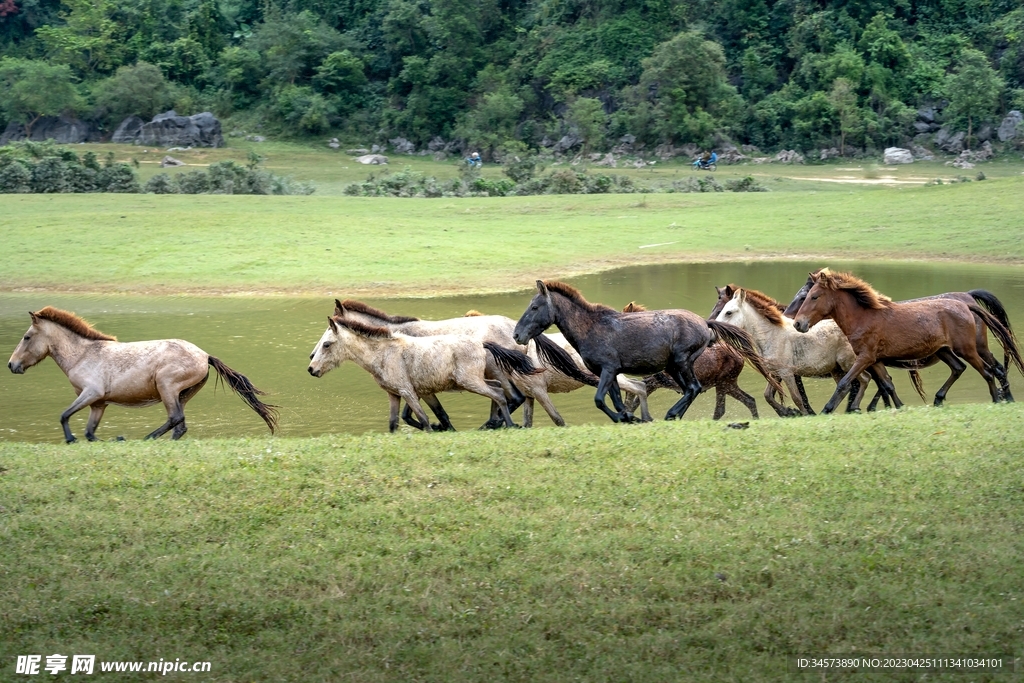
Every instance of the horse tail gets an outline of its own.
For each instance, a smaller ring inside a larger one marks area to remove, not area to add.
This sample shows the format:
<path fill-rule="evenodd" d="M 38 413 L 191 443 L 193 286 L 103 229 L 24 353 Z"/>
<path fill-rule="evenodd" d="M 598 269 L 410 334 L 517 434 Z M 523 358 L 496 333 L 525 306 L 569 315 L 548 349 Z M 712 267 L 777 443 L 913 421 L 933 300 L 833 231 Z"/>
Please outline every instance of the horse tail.
<path fill-rule="evenodd" d="M 599 382 L 599 377 L 588 371 L 581 369 L 567 352 L 545 335 L 541 334 L 533 338 L 536 345 L 539 357 L 559 372 L 573 379 L 586 385 L 596 387 Z"/>
<path fill-rule="evenodd" d="M 1013 333 L 993 314 L 976 305 L 968 305 L 969 309 L 987 325 L 1003 346 L 1007 369 L 1011 360 L 1021 374 L 1024 374 L 1024 362 L 1022 358 Z"/>
<path fill-rule="evenodd" d="M 492 356 L 500 368 L 506 373 L 524 376 L 542 373 L 545 369 L 535 367 L 528 356 L 517 350 L 508 349 L 492 342 L 484 342 L 483 346 Z"/>
<path fill-rule="evenodd" d="M 785 395 L 781 384 L 768 369 L 762 357 L 757 353 L 752 339 L 747 332 L 740 328 L 731 324 L 717 321 L 705 321 L 712 334 L 712 342 L 720 341 L 733 348 L 763 376 L 774 390 L 783 396 Z"/>
<path fill-rule="evenodd" d="M 263 395 L 267 393 L 256 388 L 247 377 L 229 367 L 219 359 L 211 355 L 208 359 L 208 364 L 216 370 L 221 380 L 225 380 L 232 390 L 242 398 L 267 424 L 272 434 L 276 431 L 278 419 L 278 406 L 263 403 L 258 399 L 258 395 Z"/>
<path fill-rule="evenodd" d="M 1007 314 L 1000 300 L 992 293 L 983 289 L 975 289 L 968 292 L 975 300 L 998 319 L 1009 332 L 1014 341 L 1017 341 Z M 1009 354 L 1004 352 L 1004 367 L 1008 367 L 1010 362 Z"/>
<path fill-rule="evenodd" d="M 908 371 L 909 376 L 916 391 L 922 399 L 922 400 L 927 401 L 924 391 L 923 381 L 918 370 L 912 370 L 914 369 Z"/>

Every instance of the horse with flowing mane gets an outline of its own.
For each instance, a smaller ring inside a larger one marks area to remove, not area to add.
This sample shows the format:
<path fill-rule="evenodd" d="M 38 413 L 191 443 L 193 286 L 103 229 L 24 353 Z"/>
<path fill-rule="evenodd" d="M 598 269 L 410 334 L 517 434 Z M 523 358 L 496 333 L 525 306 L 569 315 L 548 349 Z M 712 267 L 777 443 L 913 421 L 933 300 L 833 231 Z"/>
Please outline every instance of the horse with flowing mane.
<path fill-rule="evenodd" d="M 277 429 L 277 407 L 260 402 L 258 395 L 264 394 L 243 375 L 188 341 L 172 339 L 123 343 L 101 332 L 73 313 L 48 306 L 30 314 L 31 324 L 11 356 L 8 366 L 13 373 L 19 374 L 50 356 L 67 376 L 78 397 L 61 415 L 60 421 L 67 444 L 77 441 L 69 427 L 69 418 L 85 407 L 91 407 L 85 435 L 89 441 L 96 441 L 95 432 L 108 404 L 138 407 L 163 402 L 168 415 L 167 421 L 145 438 L 156 438 L 173 429 L 171 439 L 179 439 L 187 432 L 183 407 L 207 382 L 210 366 L 264 420 L 272 433 Z"/>
<path fill-rule="evenodd" d="M 514 427 L 503 391 L 488 381 L 487 370 L 489 358 L 507 373 L 525 376 L 540 373 L 522 353 L 503 348 L 492 342 L 478 342 L 464 336 L 448 335 L 434 335 L 418 337 L 393 332 L 384 327 L 367 325 L 341 316 L 328 317 L 329 326 L 310 355 L 309 374 L 319 378 L 346 360 L 351 360 L 371 374 L 390 399 L 389 432 L 397 431 L 400 403 L 403 398 L 420 421 L 425 432 L 433 430 L 419 399 L 423 398 L 436 412 L 445 413 L 436 399 L 436 393 L 455 390 L 466 390 L 488 398 L 497 404 L 505 427 Z"/>
<path fill-rule="evenodd" d="M 615 379 L 619 373 L 647 375 L 665 370 L 682 389 L 682 396 L 668 412 L 665 419 L 675 419 L 682 416 L 702 388 L 694 373 L 693 363 L 711 342 L 721 340 L 735 348 L 764 374 L 768 374 L 748 335 L 734 326 L 704 319 L 691 312 L 680 309 L 621 313 L 607 306 L 589 303 L 577 289 L 562 282 L 537 280 L 538 291 L 516 325 L 514 337 L 520 344 L 539 335 L 552 325 L 556 325 L 580 355 L 589 370 L 600 377 L 594 404 L 615 422 L 635 420 L 625 406 Z M 615 411 L 610 410 L 604 402 L 610 392 Z"/>
<path fill-rule="evenodd" d="M 974 304 L 980 305 L 997 318 L 1009 332 L 1012 338 L 1016 339 L 1006 311 L 1001 301 L 992 292 L 982 289 L 974 289 L 967 292 L 949 292 L 906 301 L 902 303 L 935 299 L 954 299 L 969 305 Z M 980 316 L 974 316 L 977 329 L 976 343 L 978 354 L 992 370 L 1000 384 L 1003 396 L 1008 401 L 1013 401 L 1007 372 L 1011 363 L 1010 355 L 1004 352 L 1004 362 L 1000 364 L 989 349 L 988 336 L 988 326 Z M 814 278 L 822 269 L 809 274 L 806 282 L 797 292 L 789 305 L 785 308 L 784 315 L 793 317 L 802 305 L 814 283 Z M 935 364 L 939 360 L 935 357 L 915 362 L 894 362 L 886 365 L 910 370 L 913 379 L 918 369 Z M 869 406 L 870 411 L 878 399 L 877 394 Z"/>
<path fill-rule="evenodd" d="M 903 302 L 895 302 L 874 290 L 868 283 L 848 273 L 837 273 L 825 268 L 812 275 L 814 283 L 797 313 L 795 325 L 798 331 L 805 332 L 820 320 L 830 316 L 836 322 L 850 341 L 856 355 L 854 364 L 840 382 L 823 412 L 832 412 L 850 387 L 851 379 L 881 360 L 914 361 L 936 357 L 950 367 L 951 375 L 935 395 L 934 405 L 941 405 L 949 389 L 966 368 L 965 361 L 977 370 L 987 382 L 994 403 L 1000 400 L 1001 392 L 995 383 L 991 367 L 978 354 L 976 318 L 980 318 L 999 339 L 1008 358 L 1024 373 L 1024 363 L 1011 332 L 992 314 L 976 305 L 949 298 L 934 298 Z"/>

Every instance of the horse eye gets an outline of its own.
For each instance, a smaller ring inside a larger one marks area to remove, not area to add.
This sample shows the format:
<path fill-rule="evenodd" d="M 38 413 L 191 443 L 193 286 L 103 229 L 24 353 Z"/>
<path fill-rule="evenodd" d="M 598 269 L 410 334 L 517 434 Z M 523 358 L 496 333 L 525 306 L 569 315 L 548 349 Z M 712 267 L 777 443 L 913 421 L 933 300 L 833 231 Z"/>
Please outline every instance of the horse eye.
<path fill-rule="evenodd" d="M 23 338 L 23 340 L 28 341 L 30 340 L 30 336 L 29 335 L 25 335 Z"/>
<path fill-rule="evenodd" d="M 328 349 L 331 345 L 331 342 L 329 341 L 325 341 L 322 346 L 323 346 L 324 349 Z"/>
<path fill-rule="evenodd" d="M 535 305 L 531 307 L 531 310 L 535 310 L 533 311 L 539 310 L 539 307 L 536 305 Z"/>
<path fill-rule="evenodd" d="M 726 311 L 726 315 L 729 316 L 731 316 L 733 313 L 733 311 Z"/>
<path fill-rule="evenodd" d="M 820 297 L 818 295 L 814 295 L 816 296 L 812 297 L 812 301 L 815 300 L 816 300 Z"/>

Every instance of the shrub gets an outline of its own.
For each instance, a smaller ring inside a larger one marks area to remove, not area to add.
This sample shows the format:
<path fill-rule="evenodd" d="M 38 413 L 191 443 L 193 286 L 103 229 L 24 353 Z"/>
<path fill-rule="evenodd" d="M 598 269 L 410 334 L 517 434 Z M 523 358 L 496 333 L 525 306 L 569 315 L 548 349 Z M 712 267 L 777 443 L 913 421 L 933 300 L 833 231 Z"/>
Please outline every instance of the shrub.
<path fill-rule="evenodd" d="M 178 174 L 173 179 L 179 193 L 186 194 L 201 194 L 210 192 L 211 186 L 209 176 L 206 172 L 197 170 Z"/>
<path fill-rule="evenodd" d="M 177 186 L 168 174 L 164 173 L 160 173 L 152 177 L 144 186 L 143 191 L 147 193 L 160 194 L 174 194 L 178 192 Z"/>
<path fill-rule="evenodd" d="M 66 162 L 57 157 L 45 157 L 35 164 L 32 169 L 32 191 L 36 193 L 61 193 L 69 191 L 66 175 Z"/>
<path fill-rule="evenodd" d="M 100 191 L 114 193 L 141 193 L 141 187 L 133 169 L 126 163 L 117 163 L 101 169 L 97 175 L 97 181 Z"/>
<path fill-rule="evenodd" d="M 21 160 L 10 160 L 6 163 L 0 166 L 0 193 L 28 193 L 32 192 L 31 182 L 32 180 L 32 172 L 29 166 Z"/>
<path fill-rule="evenodd" d="M 756 179 L 751 176 L 747 176 L 742 178 L 727 180 L 725 184 L 726 189 L 733 192 L 766 192 L 770 190 L 760 185 Z"/>

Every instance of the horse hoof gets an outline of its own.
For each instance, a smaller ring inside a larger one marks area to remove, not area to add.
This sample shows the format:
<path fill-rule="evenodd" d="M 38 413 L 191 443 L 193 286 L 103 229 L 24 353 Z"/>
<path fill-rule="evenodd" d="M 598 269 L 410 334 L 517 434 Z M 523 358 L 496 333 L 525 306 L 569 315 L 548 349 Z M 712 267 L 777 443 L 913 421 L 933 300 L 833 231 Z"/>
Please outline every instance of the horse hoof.
<path fill-rule="evenodd" d="M 77 442 L 77 437 L 76 439 L 73 435 L 70 439 L 66 439 L 66 443 L 69 444 L 71 444 Z"/>

